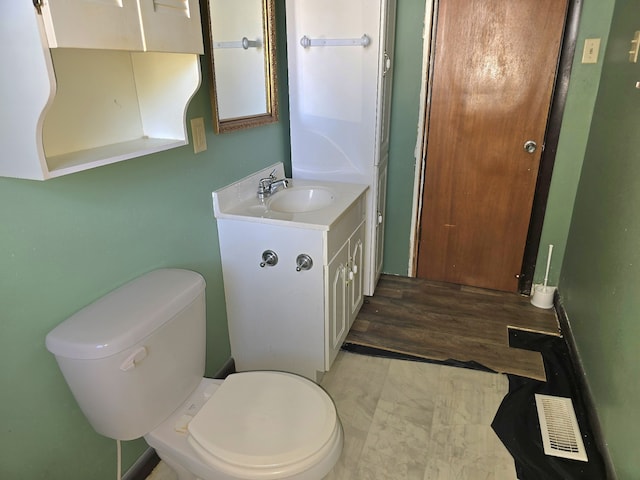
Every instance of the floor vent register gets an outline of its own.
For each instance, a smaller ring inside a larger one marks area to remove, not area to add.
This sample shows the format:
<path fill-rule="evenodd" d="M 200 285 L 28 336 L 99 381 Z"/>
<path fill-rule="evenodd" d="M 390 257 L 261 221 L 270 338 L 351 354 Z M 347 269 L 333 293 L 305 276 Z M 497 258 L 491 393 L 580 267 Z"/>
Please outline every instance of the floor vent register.
<path fill-rule="evenodd" d="M 559 397 L 539 394 L 535 394 L 535 397 L 545 454 L 553 456 L 588 462 L 587 455 L 577 421 L 571 398 Z"/>

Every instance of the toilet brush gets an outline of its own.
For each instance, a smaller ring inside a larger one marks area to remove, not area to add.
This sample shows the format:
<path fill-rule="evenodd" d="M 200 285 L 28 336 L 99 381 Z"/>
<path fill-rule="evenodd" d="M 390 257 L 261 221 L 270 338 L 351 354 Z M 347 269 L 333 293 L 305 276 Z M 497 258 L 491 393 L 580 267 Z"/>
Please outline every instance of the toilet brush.
<path fill-rule="evenodd" d="M 543 292 L 545 292 L 546 293 L 548 281 L 548 277 L 549 273 L 552 254 L 553 249 L 553 245 L 551 244 L 550 243 L 549 248 L 548 255 L 545 274 L 543 286 Z"/>
<path fill-rule="evenodd" d="M 548 278 L 553 248 L 553 245 L 549 244 L 549 248 L 544 281 L 542 285 L 534 285 L 533 292 L 531 299 L 531 304 L 537 307 L 547 309 L 551 308 L 553 305 L 553 300 L 555 289 L 555 287 L 548 287 Z"/>

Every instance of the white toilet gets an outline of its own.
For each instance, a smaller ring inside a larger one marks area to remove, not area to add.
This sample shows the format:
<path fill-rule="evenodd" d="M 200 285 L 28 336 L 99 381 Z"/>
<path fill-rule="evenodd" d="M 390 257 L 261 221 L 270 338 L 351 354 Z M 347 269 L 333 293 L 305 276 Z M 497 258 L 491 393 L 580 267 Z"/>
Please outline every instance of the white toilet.
<path fill-rule="evenodd" d="M 46 337 L 46 346 L 55 356 L 62 372 L 82 410 L 96 431 L 113 439 L 128 440 L 143 436 L 163 460 L 178 473 L 180 480 L 257 479 L 320 480 L 331 470 L 341 454 L 343 443 L 343 432 L 333 401 L 323 389 L 306 378 L 284 372 L 260 371 L 232 374 L 224 380 L 203 378 L 205 363 L 205 282 L 201 275 L 191 271 L 175 269 L 160 269 L 139 277 L 86 307 L 53 329 Z"/>

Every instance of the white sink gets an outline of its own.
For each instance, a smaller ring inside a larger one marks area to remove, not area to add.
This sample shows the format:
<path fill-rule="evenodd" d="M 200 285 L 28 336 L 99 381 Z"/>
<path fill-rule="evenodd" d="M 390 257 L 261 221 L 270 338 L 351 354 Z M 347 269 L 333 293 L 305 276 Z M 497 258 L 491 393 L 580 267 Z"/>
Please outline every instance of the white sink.
<path fill-rule="evenodd" d="M 306 186 L 302 187 L 294 187 L 281 190 L 273 194 L 266 204 L 269 210 L 286 213 L 299 213 L 315 211 L 329 206 L 335 199 L 335 195 L 330 189 L 316 186 Z"/>

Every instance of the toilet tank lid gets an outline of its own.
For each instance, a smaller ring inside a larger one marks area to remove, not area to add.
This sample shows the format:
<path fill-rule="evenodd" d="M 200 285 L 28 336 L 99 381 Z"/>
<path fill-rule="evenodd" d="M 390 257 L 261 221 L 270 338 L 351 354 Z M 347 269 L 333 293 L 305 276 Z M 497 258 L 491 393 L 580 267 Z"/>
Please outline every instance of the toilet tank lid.
<path fill-rule="evenodd" d="M 163 325 L 191 303 L 204 291 L 205 281 L 201 275 L 193 271 L 178 269 L 159 269 L 145 274 L 116 289 L 77 312 L 48 333 L 46 337 L 46 346 L 49 351 L 57 356 L 75 359 L 93 359 L 104 358 L 120 352 L 134 345 Z"/>

